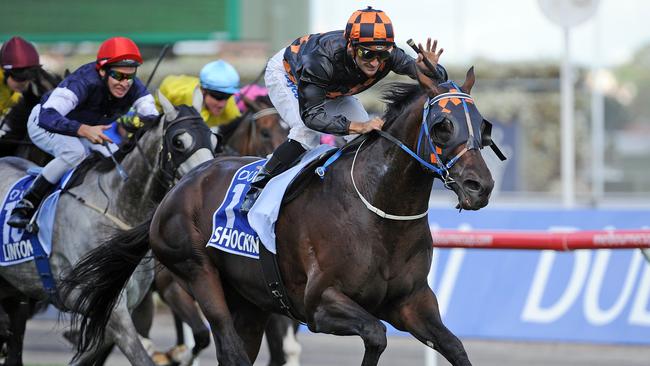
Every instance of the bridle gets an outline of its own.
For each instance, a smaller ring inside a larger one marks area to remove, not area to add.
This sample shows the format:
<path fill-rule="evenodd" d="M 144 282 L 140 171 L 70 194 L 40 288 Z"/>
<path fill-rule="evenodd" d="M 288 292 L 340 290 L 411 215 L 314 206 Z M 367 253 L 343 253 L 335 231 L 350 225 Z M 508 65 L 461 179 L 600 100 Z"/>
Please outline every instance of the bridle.
<path fill-rule="evenodd" d="M 439 94 L 432 98 L 428 96 L 424 104 L 422 120 L 415 153 L 401 141 L 386 131 L 376 131 L 381 136 L 395 144 L 417 161 L 423 168 L 442 180 L 446 189 L 452 189 L 452 184 L 456 184 L 459 190 L 464 190 L 450 175 L 449 171 L 467 151 L 482 148 L 482 144 L 475 136 L 474 128 L 467 103 L 473 103 L 473 99 L 468 93 L 456 91 Z M 467 130 L 467 140 L 462 150 L 445 162 L 442 156 L 442 149 L 435 145 L 430 135 L 430 127 L 429 118 L 431 107 L 443 100 L 454 98 L 460 100 L 462 104 Z M 357 194 L 367 208 L 382 218 L 402 221 L 419 219 L 427 216 L 428 210 L 420 214 L 414 215 L 395 215 L 387 213 L 371 204 L 359 191 L 354 180 L 354 168 L 357 156 L 362 146 L 367 140 L 363 140 L 357 147 L 350 170 L 353 186 Z M 346 145 L 333 154 L 324 164 L 316 169 L 316 174 L 323 178 L 328 166 L 340 157 L 347 146 Z M 491 141 L 491 145 L 496 154 L 500 157 L 497 147 Z M 420 155 L 430 151 L 428 161 Z M 461 89 L 452 82 L 457 91 Z M 483 119 L 482 123 L 489 123 Z"/>
<path fill-rule="evenodd" d="M 258 138 L 258 131 L 257 120 L 264 117 L 274 115 L 279 115 L 278 111 L 273 107 L 267 107 L 269 108 L 264 108 L 257 111 L 251 115 L 249 123 L 249 131 L 248 146 L 250 147 L 254 146 L 257 142 Z M 259 155 L 260 151 L 255 151 L 256 155 Z"/>

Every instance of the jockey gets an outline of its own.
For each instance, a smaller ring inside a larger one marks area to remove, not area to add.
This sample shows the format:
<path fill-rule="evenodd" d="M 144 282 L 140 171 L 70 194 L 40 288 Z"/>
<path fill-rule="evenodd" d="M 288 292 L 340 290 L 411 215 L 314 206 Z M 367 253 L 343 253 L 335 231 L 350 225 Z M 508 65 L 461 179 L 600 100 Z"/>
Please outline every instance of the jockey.
<path fill-rule="evenodd" d="M 267 65 L 265 79 L 270 98 L 280 115 L 291 127 L 288 140 L 278 147 L 254 179 L 240 210 L 247 212 L 263 188 L 270 179 L 288 169 L 302 153 L 318 145 L 320 132 L 339 136 L 351 134 L 363 134 L 382 129 L 384 121 L 380 118 L 370 119 L 362 104 L 354 95 L 369 88 L 387 75 L 390 71 L 416 78 L 416 67 L 422 70 L 426 69 L 420 55 L 417 60 L 409 56 L 401 49 L 395 46 L 392 22 L 383 11 L 369 7 L 354 12 L 348 21 L 345 30 L 303 36 L 271 58 Z M 437 63 L 439 55 L 427 49 L 425 53 L 429 60 Z M 437 65 L 439 75 L 432 76 L 446 79 L 446 72 L 442 66 Z"/>
<path fill-rule="evenodd" d="M 41 68 L 38 52 L 32 44 L 20 37 L 13 37 L 5 42 L 0 50 L 0 63 L 2 67 L 0 71 L 0 139 L 22 140 L 26 135 L 26 121 L 31 110 L 37 104 L 44 93 L 54 88 L 60 81 L 60 77 L 51 74 Z M 0 144 L 0 156 L 12 155 L 15 146 Z"/>
<path fill-rule="evenodd" d="M 239 91 L 239 74 L 232 65 L 222 60 L 218 60 L 206 64 L 201 70 L 198 78 L 185 75 L 171 75 L 162 80 L 159 90 L 174 105 L 191 105 L 194 97 L 199 97 L 202 101 L 202 107 L 200 113 L 207 125 L 215 132 L 222 126 L 227 125 L 241 115 L 233 95 Z"/>
<path fill-rule="evenodd" d="M 130 38 L 114 37 L 103 42 L 98 51 L 96 61 L 82 66 L 63 80 L 56 89 L 44 95 L 40 102 L 31 112 L 28 122 L 28 131 L 32 140 L 38 147 L 54 156 L 53 160 L 47 164 L 12 212 L 8 224 L 13 227 L 24 228 L 28 223 L 42 200 L 55 186 L 65 173 L 77 165 L 94 150 L 110 148 L 113 152 L 118 148 L 104 132 L 116 118 L 124 114 L 133 106 L 142 120 L 152 120 L 158 116 L 154 99 L 136 75 L 137 68 L 143 61 L 137 46 Z"/>

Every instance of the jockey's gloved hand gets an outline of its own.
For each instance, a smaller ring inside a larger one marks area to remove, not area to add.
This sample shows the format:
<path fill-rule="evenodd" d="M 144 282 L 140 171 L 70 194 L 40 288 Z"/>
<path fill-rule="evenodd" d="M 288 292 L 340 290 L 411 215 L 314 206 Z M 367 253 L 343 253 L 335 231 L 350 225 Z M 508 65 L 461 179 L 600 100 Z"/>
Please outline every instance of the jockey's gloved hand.
<path fill-rule="evenodd" d="M 140 119 L 135 113 L 134 111 L 129 111 L 128 113 L 118 118 L 117 121 L 124 129 L 130 133 L 135 132 L 138 128 L 142 127 L 143 123 Z"/>

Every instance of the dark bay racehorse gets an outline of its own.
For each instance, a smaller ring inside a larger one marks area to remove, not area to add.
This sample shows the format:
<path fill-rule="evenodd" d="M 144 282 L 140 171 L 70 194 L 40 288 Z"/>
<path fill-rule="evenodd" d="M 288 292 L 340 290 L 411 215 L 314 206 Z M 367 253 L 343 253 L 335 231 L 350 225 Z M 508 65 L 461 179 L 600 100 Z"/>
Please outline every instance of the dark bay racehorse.
<path fill-rule="evenodd" d="M 268 95 L 261 95 L 252 100 L 244 96 L 243 101 L 248 108 L 245 113 L 229 126 L 223 129 L 225 142 L 224 153 L 231 155 L 256 156 L 264 157 L 274 151 L 276 147 L 286 140 L 288 133 L 288 129 L 282 125 L 282 121 L 278 113 L 273 106 Z"/>
<path fill-rule="evenodd" d="M 363 339 L 365 348 L 362 366 L 376 365 L 387 343 L 384 320 L 400 330 L 407 331 L 426 345 L 437 350 L 454 365 L 471 365 L 462 344 L 442 323 L 436 298 L 427 282 L 433 247 L 427 216 L 428 202 L 434 177 L 439 177 L 458 196 L 458 208 L 476 210 L 487 205 L 494 182 L 478 148 L 490 145 L 497 151 L 490 138 L 490 123 L 482 119 L 469 93 L 476 79 L 471 68 L 462 87 L 450 82 L 438 84 L 422 75 L 418 77 L 420 85 L 394 85 L 389 94 L 390 103 L 381 136 L 373 135 L 353 146 L 356 152 L 342 155 L 321 180 L 312 175 L 301 193 L 283 205 L 275 227 L 279 269 L 294 313 L 312 331 L 340 335 L 358 335 Z M 212 233 L 212 214 L 221 202 L 234 172 L 254 159 L 223 157 L 193 170 L 166 195 L 151 219 L 122 235 L 116 236 L 83 259 L 70 274 L 70 282 L 81 287 L 76 307 L 95 309 L 83 316 L 83 351 L 99 342 L 112 307 L 135 266 L 151 247 L 155 255 L 196 299 L 211 326 L 220 365 L 251 365 L 256 358 L 269 312 L 281 312 L 280 307 L 269 294 L 259 261 L 205 248 Z"/>
<path fill-rule="evenodd" d="M 53 232 L 50 264 L 54 278 L 58 279 L 82 256 L 100 243 L 102 237 L 109 236 L 121 229 L 126 229 L 148 217 L 148 213 L 163 196 L 172 184 L 195 166 L 213 157 L 209 130 L 198 113 L 193 108 L 183 107 L 177 110 L 166 100 L 163 104 L 166 113 L 160 120 L 143 128 L 115 154 L 128 176 L 128 181 L 124 181 L 110 158 L 99 158 L 82 164 L 89 168 L 83 182 L 61 195 L 57 209 Z M 154 365 L 141 344 L 129 313 L 140 301 L 150 286 L 154 274 L 152 261 L 143 261 L 134 275 L 113 314 L 106 330 L 108 344 L 115 342 L 131 362 L 138 365 Z M 48 300 L 47 296 L 33 262 L 26 262 L 6 267 L 0 267 L 0 301 L 6 302 L 12 299 L 10 288 L 31 299 Z M 12 157 L 0 158 L 0 196 L 4 197 L 10 186 L 25 174 L 26 170 L 35 165 L 23 159 Z M 12 329 L 12 339 L 17 340 L 15 345 L 10 343 L 9 347 L 19 347 L 7 353 L 20 356 L 25 319 L 21 328 Z M 60 297 L 57 305 L 63 310 L 70 307 L 76 294 Z M 82 355 L 74 364 L 84 365 L 92 363 L 99 353 Z M 6 365 L 22 365 L 22 359 L 7 360 Z M 6 231 L 15 229 L 2 228 Z"/>
<path fill-rule="evenodd" d="M 287 138 L 288 130 L 283 127 L 279 114 L 273 107 L 268 95 L 260 95 L 252 100 L 244 96 L 243 101 L 247 107 L 246 111 L 225 133 L 224 155 L 243 155 L 264 157 L 269 154 Z M 176 347 L 184 348 L 185 340 L 182 328 L 182 323 L 188 324 L 191 328 L 195 343 L 191 353 L 195 358 L 200 351 L 208 347 L 210 340 L 210 330 L 205 324 L 193 299 L 173 278 L 171 273 L 163 266 L 157 266 L 154 287 L 166 304 L 171 308 L 174 318 L 177 337 Z M 270 366 L 284 365 L 288 358 L 293 358 L 297 359 L 300 345 L 296 343 L 293 337 L 297 328 L 298 323 L 282 315 L 272 315 L 265 331 L 270 353 Z M 173 349 L 166 354 L 172 354 L 177 350 Z M 289 348 L 291 353 L 285 351 L 284 348 Z M 283 339 L 288 336 L 288 340 Z"/>

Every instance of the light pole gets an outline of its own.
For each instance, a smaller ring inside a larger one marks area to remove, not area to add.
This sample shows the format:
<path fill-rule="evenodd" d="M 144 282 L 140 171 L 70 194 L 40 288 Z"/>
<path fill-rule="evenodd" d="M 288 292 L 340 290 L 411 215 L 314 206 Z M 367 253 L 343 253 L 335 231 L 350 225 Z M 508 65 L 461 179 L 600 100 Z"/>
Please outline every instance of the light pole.
<path fill-rule="evenodd" d="M 542 12 L 553 22 L 562 27 L 564 38 L 564 48 L 561 72 L 561 163 L 562 197 L 563 206 L 568 209 L 575 207 L 575 154 L 574 113 L 574 86 L 573 73 L 570 54 L 570 28 L 575 26 L 587 20 L 594 15 L 600 0 L 538 0 Z"/>

